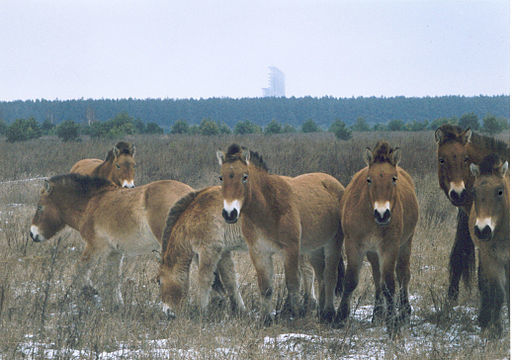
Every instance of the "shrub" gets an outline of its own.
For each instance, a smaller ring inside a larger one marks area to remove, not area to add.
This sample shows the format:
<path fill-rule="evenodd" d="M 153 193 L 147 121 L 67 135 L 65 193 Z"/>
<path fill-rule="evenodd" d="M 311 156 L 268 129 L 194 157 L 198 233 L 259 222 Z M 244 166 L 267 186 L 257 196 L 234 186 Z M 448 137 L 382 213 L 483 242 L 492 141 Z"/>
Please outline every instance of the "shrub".
<path fill-rule="evenodd" d="M 231 134 L 232 132 L 229 126 L 224 122 L 222 122 L 219 126 L 219 133 L 222 134 Z"/>
<path fill-rule="evenodd" d="M 45 119 L 41 125 L 42 134 L 45 135 L 49 135 L 53 133 L 55 129 L 56 126 L 49 120 L 51 119 Z"/>
<path fill-rule="evenodd" d="M 392 131 L 400 131 L 405 130 L 405 124 L 403 120 L 396 119 L 388 122 L 387 126 L 387 130 Z"/>
<path fill-rule="evenodd" d="M 314 120 L 312 119 L 308 119 L 307 121 L 302 124 L 302 132 L 307 133 L 315 132 L 319 132 L 320 130 L 318 126 Z"/>
<path fill-rule="evenodd" d="M 244 120 L 246 121 L 240 121 L 235 124 L 234 131 L 235 134 L 241 134 L 239 135 L 247 134 L 260 133 L 262 132 L 261 127 L 248 120 Z"/>
<path fill-rule="evenodd" d="M 72 141 L 76 141 L 80 140 L 79 133 L 80 126 L 70 119 L 59 124 L 56 128 L 56 133 L 59 138 L 63 141 L 65 142 Z"/>
<path fill-rule="evenodd" d="M 189 131 L 189 127 L 187 122 L 183 120 L 177 120 L 172 126 L 171 131 L 169 131 L 173 134 L 187 134 Z"/>
<path fill-rule="evenodd" d="M 285 124 L 282 129 L 282 133 L 295 133 L 297 131 L 295 127 L 294 126 L 289 124 Z"/>
<path fill-rule="evenodd" d="M 264 133 L 267 135 L 272 134 L 278 134 L 282 132 L 282 125 L 279 123 L 274 119 L 265 127 Z"/>
<path fill-rule="evenodd" d="M 154 122 L 150 122 L 145 126 L 144 131 L 144 133 L 149 134 L 163 134 L 164 132 L 164 131 L 159 125 Z"/>
<path fill-rule="evenodd" d="M 429 123 L 428 120 L 424 120 L 423 122 L 415 120 L 412 121 L 407 123 L 405 127 L 406 127 L 406 130 L 411 131 L 421 131 L 427 129 Z"/>
<path fill-rule="evenodd" d="M 503 129 L 500 123 L 496 117 L 492 115 L 486 115 L 483 120 L 483 126 L 482 131 L 490 135 L 494 135 L 500 133 Z"/>
<path fill-rule="evenodd" d="M 343 140 L 347 140 L 351 138 L 352 137 L 352 133 L 351 129 L 348 128 L 344 122 L 339 119 L 332 123 L 329 129 L 330 132 L 333 132 L 336 137 L 337 138 Z"/>
<path fill-rule="evenodd" d="M 357 131 L 370 131 L 370 128 L 365 119 L 361 117 L 357 117 L 356 121 L 352 127 L 352 130 Z"/>
<path fill-rule="evenodd" d="M 477 131 L 480 129 L 480 125 L 478 117 L 473 113 L 467 113 L 462 115 L 458 121 L 458 125 L 462 128 L 465 129 L 470 128 L 475 131 Z"/>
<path fill-rule="evenodd" d="M 41 137 L 41 130 L 39 125 L 35 119 L 32 117 L 28 119 L 16 119 L 7 129 L 6 134 L 8 142 L 23 141 L 37 138 Z"/>
<path fill-rule="evenodd" d="M 199 131 L 201 135 L 211 136 L 214 135 L 218 135 L 219 133 L 219 128 L 217 124 L 213 121 L 209 119 L 203 119 L 200 124 L 199 127 Z"/>

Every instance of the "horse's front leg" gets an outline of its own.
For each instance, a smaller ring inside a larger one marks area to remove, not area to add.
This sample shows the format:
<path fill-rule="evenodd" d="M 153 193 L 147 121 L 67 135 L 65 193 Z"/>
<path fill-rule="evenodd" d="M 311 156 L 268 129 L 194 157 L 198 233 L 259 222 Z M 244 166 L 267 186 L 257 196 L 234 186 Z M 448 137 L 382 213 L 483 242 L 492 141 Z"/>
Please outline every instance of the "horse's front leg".
<path fill-rule="evenodd" d="M 273 289 L 272 285 L 273 277 L 273 268 L 272 253 L 259 244 L 257 243 L 252 243 L 249 247 L 249 253 L 257 274 L 258 286 L 260 291 L 262 312 L 263 320 L 266 325 L 270 324 L 272 320 L 271 312 L 272 310 L 272 299 Z"/>
<path fill-rule="evenodd" d="M 86 245 L 84 250 L 75 268 L 75 273 L 73 277 L 72 284 L 72 288 L 75 288 L 81 290 L 83 294 L 87 297 L 91 298 L 99 293 L 94 287 L 90 277 L 93 266 L 99 261 L 102 255 L 102 250 L 89 244 L 91 243 L 86 241 Z"/>
<path fill-rule="evenodd" d="M 341 260 L 341 249 L 342 243 L 336 238 L 334 238 L 325 245 L 324 250 L 325 263 L 324 274 L 325 300 L 323 309 L 321 309 L 321 318 L 327 322 L 332 322 L 335 316 L 334 301 L 334 294 L 336 285 L 338 281 L 338 267 Z"/>
<path fill-rule="evenodd" d="M 288 295 L 288 303 L 293 317 L 300 313 L 298 312 L 299 294 L 300 285 L 299 276 L 299 254 L 298 241 L 297 245 L 291 244 L 283 249 L 284 263 L 285 278 Z"/>
<path fill-rule="evenodd" d="M 239 313 L 247 312 L 238 287 L 237 275 L 234 268 L 234 264 L 230 252 L 224 252 L 217 266 L 219 272 L 223 283 L 227 291 L 231 303 L 231 307 L 232 311 Z"/>
<path fill-rule="evenodd" d="M 113 302 L 114 306 L 120 306 L 124 305 L 123 297 L 122 295 L 121 288 L 123 276 L 122 267 L 124 256 L 123 254 L 117 251 L 112 251 L 107 258 L 107 289 L 111 290 Z"/>
<path fill-rule="evenodd" d="M 217 269 L 217 265 L 221 257 L 221 249 L 208 249 L 199 253 L 199 259 L 198 272 L 200 296 L 200 302 L 201 310 L 203 314 L 205 313 L 209 304 L 210 294 L 214 280 L 215 276 L 215 270 Z"/>

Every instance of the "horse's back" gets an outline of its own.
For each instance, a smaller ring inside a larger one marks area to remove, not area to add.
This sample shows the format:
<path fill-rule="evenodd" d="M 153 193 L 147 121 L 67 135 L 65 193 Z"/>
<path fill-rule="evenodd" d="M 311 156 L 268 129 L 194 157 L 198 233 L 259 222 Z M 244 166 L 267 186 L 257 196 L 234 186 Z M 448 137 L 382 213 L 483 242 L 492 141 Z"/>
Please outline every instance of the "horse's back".
<path fill-rule="evenodd" d="M 311 240 L 332 237 L 338 231 L 340 215 L 339 203 L 344 191 L 343 185 L 333 177 L 324 173 L 307 173 L 288 180 L 294 195 L 294 201 L 299 212 L 302 228 L 303 246 Z"/>
<path fill-rule="evenodd" d="M 81 160 L 80 160 L 74 164 L 70 171 L 71 173 L 75 173 L 83 175 L 92 175 L 94 171 L 97 167 L 103 163 L 103 160 L 97 159 L 83 159 Z"/>

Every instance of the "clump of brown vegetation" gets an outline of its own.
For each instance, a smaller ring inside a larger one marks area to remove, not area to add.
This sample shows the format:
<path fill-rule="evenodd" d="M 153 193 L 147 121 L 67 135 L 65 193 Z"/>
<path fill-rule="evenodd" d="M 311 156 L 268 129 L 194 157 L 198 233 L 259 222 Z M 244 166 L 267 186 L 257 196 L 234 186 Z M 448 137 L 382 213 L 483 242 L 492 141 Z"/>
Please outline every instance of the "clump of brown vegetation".
<path fill-rule="evenodd" d="M 77 143 L 61 143 L 52 137 L 11 144 L 0 139 L 0 300 L 0 358 L 93 358 L 110 356 L 143 359 L 174 357 L 197 358 L 248 358 L 263 359 L 280 356 L 310 358 L 410 358 L 414 359 L 477 358 L 503 358 L 509 356 L 509 338 L 490 341 L 480 338 L 477 323 L 478 294 L 476 290 L 460 292 L 459 306 L 453 308 L 447 305 L 448 257 L 455 233 L 456 210 L 446 199 L 437 184 L 434 132 L 403 133 L 354 133 L 353 139 L 345 142 L 337 140 L 332 134 L 306 134 L 263 136 L 138 136 L 125 139 L 137 145 L 135 184 L 139 185 L 162 179 L 176 179 L 197 188 L 218 184 L 219 167 L 214 152 L 236 142 L 262 154 L 271 173 L 293 176 L 308 172 L 319 171 L 329 173 L 346 185 L 353 174 L 363 166 L 363 150 L 383 138 L 402 149 L 401 167 L 408 171 L 415 182 L 420 209 L 420 218 L 412 244 L 410 290 L 412 310 L 411 326 L 403 329 L 398 341 L 390 341 L 382 325 L 371 325 L 374 290 L 368 263 L 363 266 L 359 285 L 353 296 L 353 313 L 346 327 L 338 330 L 319 323 L 314 313 L 290 322 L 285 320 L 266 328 L 255 321 L 260 303 L 254 270 L 246 252 L 235 256 L 242 296 L 250 312 L 247 316 L 233 317 L 227 302 L 214 298 L 209 317 L 197 317 L 196 274 L 194 268 L 191 280 L 192 302 L 186 316 L 178 321 L 167 320 L 161 311 L 158 286 L 154 280 L 159 263 L 151 256 L 126 261 L 127 277 L 123 286 L 124 306 L 112 311 L 103 304 L 78 297 L 69 291 L 75 264 L 84 246 L 77 233 L 67 228 L 53 239 L 42 244 L 32 243 L 28 233 L 42 184 L 41 180 L 23 180 L 66 173 L 76 161 L 85 158 L 103 158 L 113 143 L 107 140 L 90 140 Z M 282 265 L 276 260 L 274 302 L 278 308 L 286 297 Z M 93 276 L 107 277 L 100 266 Z M 505 329 L 510 329 L 506 319 Z"/>

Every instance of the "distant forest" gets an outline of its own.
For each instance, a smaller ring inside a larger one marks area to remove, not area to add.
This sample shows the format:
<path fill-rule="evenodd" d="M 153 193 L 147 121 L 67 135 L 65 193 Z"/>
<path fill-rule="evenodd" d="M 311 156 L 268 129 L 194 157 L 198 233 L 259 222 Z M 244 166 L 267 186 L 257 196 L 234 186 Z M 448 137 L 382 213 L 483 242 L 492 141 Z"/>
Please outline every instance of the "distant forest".
<path fill-rule="evenodd" d="M 321 127 L 327 129 L 335 120 L 341 120 L 351 126 L 360 116 L 370 124 L 387 123 L 392 120 L 414 121 L 430 121 L 443 117 L 447 118 L 460 116 L 467 113 L 473 113 L 481 118 L 489 114 L 509 120 L 510 97 L 504 95 L 467 97 L 463 96 L 419 97 L 373 97 L 339 98 L 329 97 L 315 98 L 311 97 L 295 98 L 244 98 L 240 99 L 226 98 L 194 99 L 117 99 L 41 100 L 35 100 L 0 102 L 0 120 L 10 123 L 17 119 L 34 117 L 40 123 L 48 119 L 55 124 L 70 120 L 80 123 L 109 120 L 123 111 L 145 123 L 153 122 L 168 130 L 177 120 L 183 120 L 190 124 L 199 124 L 204 118 L 220 123 L 224 122 L 232 129 L 238 121 L 250 121 L 264 127 L 273 120 L 299 128 L 306 121 L 312 119 Z"/>

